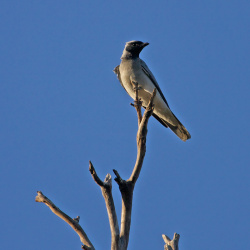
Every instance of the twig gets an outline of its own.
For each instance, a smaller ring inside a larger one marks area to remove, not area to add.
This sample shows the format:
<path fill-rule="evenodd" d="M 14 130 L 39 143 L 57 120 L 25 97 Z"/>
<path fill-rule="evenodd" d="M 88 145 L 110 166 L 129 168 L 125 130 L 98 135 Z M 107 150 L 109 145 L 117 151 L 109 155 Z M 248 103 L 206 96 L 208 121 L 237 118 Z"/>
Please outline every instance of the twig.
<path fill-rule="evenodd" d="M 180 236 L 179 234 L 175 233 L 174 232 L 174 236 L 172 240 L 167 236 L 163 234 L 162 236 L 165 243 L 166 243 L 164 247 L 164 250 L 177 250 L 179 249 L 178 244 Z"/>
<path fill-rule="evenodd" d="M 121 178 L 117 170 L 113 169 L 113 171 L 116 176 L 116 178 L 114 180 L 117 182 L 119 186 L 122 185 L 126 183 L 126 181 Z"/>
<path fill-rule="evenodd" d="M 89 170 L 95 182 L 101 187 L 105 186 L 104 185 L 104 182 L 102 181 L 101 180 L 98 176 L 95 170 L 95 169 L 92 164 L 90 160 L 89 162 Z"/>
<path fill-rule="evenodd" d="M 81 241 L 84 245 L 84 247 L 83 249 L 89 250 L 93 250 L 95 249 L 91 242 L 88 238 L 86 234 L 82 228 L 79 224 L 79 221 L 80 217 L 77 217 L 77 219 L 73 219 L 63 212 L 50 200 L 45 196 L 43 194 L 41 191 L 38 191 L 35 200 L 37 202 L 42 202 L 48 206 L 54 214 L 55 214 L 62 219 L 73 228 L 73 229 L 79 236 Z"/>
<path fill-rule="evenodd" d="M 114 250 L 118 250 L 119 238 L 119 229 L 117 217 L 114 203 L 112 193 L 112 182 L 111 175 L 109 174 L 108 173 L 103 183 L 102 181 L 101 181 L 96 172 L 90 160 L 89 165 L 89 170 L 95 182 L 100 186 L 105 202 L 109 219 L 111 234 L 111 249 Z"/>
<path fill-rule="evenodd" d="M 155 88 L 152 94 L 147 107 L 145 111 L 138 129 L 137 138 L 137 157 L 135 165 L 132 173 L 129 179 L 134 185 L 139 176 L 142 166 L 144 158 L 146 151 L 146 145 L 147 127 L 148 121 L 153 112 L 153 101 L 156 94 L 156 90 Z M 139 121 L 139 116 L 138 119 Z"/>

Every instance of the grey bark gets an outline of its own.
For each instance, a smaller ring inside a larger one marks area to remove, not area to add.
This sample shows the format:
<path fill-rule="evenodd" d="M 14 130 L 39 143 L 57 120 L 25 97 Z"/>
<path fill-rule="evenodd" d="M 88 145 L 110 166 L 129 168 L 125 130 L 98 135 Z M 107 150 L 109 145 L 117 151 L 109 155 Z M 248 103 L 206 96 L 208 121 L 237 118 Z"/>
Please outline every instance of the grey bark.
<path fill-rule="evenodd" d="M 111 233 L 111 249 L 116 250 L 120 249 L 118 245 L 119 241 L 119 229 L 117 217 L 114 203 L 112 193 L 112 179 L 110 174 L 107 174 L 106 178 L 105 179 L 103 183 L 98 176 L 92 163 L 90 161 L 89 164 L 89 170 L 95 182 L 100 186 L 106 205 L 109 220 Z"/>
<path fill-rule="evenodd" d="M 164 242 L 166 243 L 164 247 L 164 250 L 179 250 L 178 244 L 180 236 L 179 234 L 175 233 L 173 239 L 171 240 L 168 236 L 164 235 L 162 235 Z"/>

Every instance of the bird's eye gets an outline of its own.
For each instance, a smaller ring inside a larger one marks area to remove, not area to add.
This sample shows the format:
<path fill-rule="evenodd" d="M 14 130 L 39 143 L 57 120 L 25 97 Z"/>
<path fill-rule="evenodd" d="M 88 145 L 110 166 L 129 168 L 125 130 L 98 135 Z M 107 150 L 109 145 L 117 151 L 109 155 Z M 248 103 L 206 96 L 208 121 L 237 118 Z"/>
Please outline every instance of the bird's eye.
<path fill-rule="evenodd" d="M 132 44 L 132 46 L 136 46 L 136 44 Z"/>

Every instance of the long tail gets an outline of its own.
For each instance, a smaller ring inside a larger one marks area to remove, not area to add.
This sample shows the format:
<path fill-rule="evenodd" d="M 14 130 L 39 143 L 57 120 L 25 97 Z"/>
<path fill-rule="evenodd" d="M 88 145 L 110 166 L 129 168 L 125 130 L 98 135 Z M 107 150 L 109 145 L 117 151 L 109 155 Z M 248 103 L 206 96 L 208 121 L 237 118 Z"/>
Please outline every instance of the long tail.
<path fill-rule="evenodd" d="M 168 124 L 169 128 L 182 140 L 185 141 L 191 138 L 191 135 L 190 134 L 184 126 L 179 122 L 180 123 L 176 126 L 174 126 L 170 124 Z"/>
<path fill-rule="evenodd" d="M 175 118 L 177 122 L 177 125 L 173 125 L 171 124 L 159 117 L 154 113 L 153 114 L 154 118 L 156 118 L 163 126 L 168 127 L 182 140 L 185 141 L 191 138 L 191 135 L 174 114 L 172 113 Z"/>

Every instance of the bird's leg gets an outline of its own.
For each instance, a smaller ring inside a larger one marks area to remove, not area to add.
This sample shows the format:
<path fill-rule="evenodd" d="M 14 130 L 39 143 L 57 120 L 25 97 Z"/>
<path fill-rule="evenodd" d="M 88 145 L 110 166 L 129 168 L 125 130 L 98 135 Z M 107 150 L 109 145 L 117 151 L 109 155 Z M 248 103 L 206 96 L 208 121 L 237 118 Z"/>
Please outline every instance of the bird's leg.
<path fill-rule="evenodd" d="M 136 94 L 136 97 L 134 102 L 134 106 L 136 109 L 138 117 L 138 126 L 140 125 L 142 118 L 141 110 L 142 102 L 138 95 L 138 91 L 142 88 L 138 86 L 138 82 L 132 81 L 131 80 L 133 87 L 134 85 L 134 90 Z"/>
<path fill-rule="evenodd" d="M 132 81 L 131 81 L 133 86 L 135 87 L 133 88 L 136 93 L 136 100 L 137 102 L 140 101 L 139 97 L 138 96 L 138 92 L 141 88 L 142 89 L 138 84 L 138 82 Z"/>

